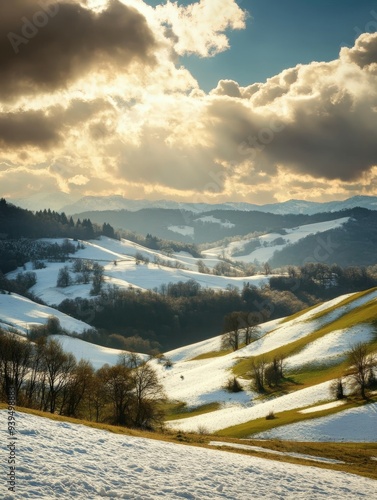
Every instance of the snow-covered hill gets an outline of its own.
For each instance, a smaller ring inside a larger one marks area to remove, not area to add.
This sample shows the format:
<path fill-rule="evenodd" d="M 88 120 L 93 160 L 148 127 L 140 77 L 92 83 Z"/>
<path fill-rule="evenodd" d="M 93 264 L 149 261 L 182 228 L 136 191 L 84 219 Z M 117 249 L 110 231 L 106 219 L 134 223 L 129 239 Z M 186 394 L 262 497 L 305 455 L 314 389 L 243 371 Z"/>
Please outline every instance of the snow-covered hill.
<path fill-rule="evenodd" d="M 203 288 L 224 289 L 231 286 L 241 289 L 246 281 L 258 287 L 266 283 L 270 277 L 259 275 L 248 277 L 229 277 L 198 273 L 197 268 L 197 259 L 186 253 L 178 253 L 169 257 L 159 252 L 148 249 L 127 240 L 120 241 L 104 237 L 97 240 L 83 243 L 85 247 L 72 255 L 72 259 L 80 259 L 94 261 L 104 266 L 105 285 L 115 285 L 121 288 L 138 288 L 144 290 L 152 290 L 164 284 L 193 280 L 199 283 Z M 64 288 L 56 287 L 59 270 L 67 265 L 72 269 L 73 261 L 67 263 L 45 262 L 46 268 L 33 271 L 37 277 L 37 283 L 30 290 L 49 305 L 57 305 L 67 298 L 90 297 L 91 284 L 75 284 L 76 275 L 71 271 L 72 285 Z M 210 256 L 202 261 L 208 268 L 212 268 L 219 262 L 219 258 L 215 256 Z M 140 254 L 145 258 L 149 259 L 149 263 L 140 262 L 135 258 L 135 254 Z M 7 276 L 13 279 L 23 269 L 18 269 Z M 32 270 L 31 262 L 26 266 L 28 270 Z M 51 240 L 49 241 L 60 243 L 64 240 Z M 178 267 L 166 267 L 166 262 L 171 266 Z"/>
<path fill-rule="evenodd" d="M 0 294 L 0 327 L 7 329 L 10 327 L 14 328 L 23 333 L 26 334 L 30 327 L 36 325 L 42 325 L 47 323 L 49 317 L 54 316 L 59 319 L 62 328 L 71 333 L 75 332 L 80 333 L 91 328 L 90 325 L 66 315 L 52 308 L 38 304 L 22 296 L 13 294 Z"/>
<path fill-rule="evenodd" d="M 252 263 L 255 261 L 262 263 L 266 262 L 271 259 L 274 253 L 283 249 L 288 245 L 296 243 L 309 235 L 321 233 L 333 229 L 341 227 L 349 221 L 349 217 L 329 221 L 305 225 L 290 229 L 286 229 L 281 233 L 269 233 L 259 237 L 245 238 L 232 242 L 223 247 L 217 247 L 209 249 L 203 252 L 207 258 L 223 255 L 227 258 L 237 261 L 248 263 Z"/>
<path fill-rule="evenodd" d="M 49 500 L 60 499 L 87 499 L 116 498 L 138 500 L 171 499 L 188 499 L 213 500 L 228 499 L 239 500 L 247 498 L 260 499 L 341 499 L 374 498 L 376 484 L 373 480 L 347 473 L 337 471 L 298 465 L 235 453 L 122 435 L 66 422 L 59 422 L 18 412 L 17 417 L 16 468 L 16 494 L 7 491 L 5 478 L 2 488 L 4 500 L 27 499 Z M 8 440 L 6 426 L 2 424 L 0 433 L 3 443 Z M 4 423 L 8 415 L 4 409 L 0 414 L 0 420 Z"/>
<path fill-rule="evenodd" d="M 87 342 L 80 339 L 62 335 L 55 335 L 50 337 L 59 342 L 65 351 L 73 354 L 77 360 L 83 359 L 91 362 L 91 363 L 95 369 L 100 369 L 103 365 L 108 364 L 111 366 L 116 364 L 119 360 L 119 355 L 122 354 L 129 353 L 127 351 L 105 347 Z M 148 360 L 149 356 L 145 354 L 137 353 L 137 356 L 144 360 Z"/>
<path fill-rule="evenodd" d="M 361 407 L 348 409 L 339 413 L 299 423 L 287 425 L 282 428 L 276 428 L 256 435 L 255 438 L 266 439 L 283 439 L 293 441 L 332 442 L 330 441 L 376 442 L 377 408 L 377 403 L 373 403 Z"/>
<path fill-rule="evenodd" d="M 264 418 L 270 411 L 277 412 L 313 406 L 325 401 L 331 401 L 330 390 L 331 381 L 309 387 L 269 400 L 260 401 L 257 394 L 250 388 L 250 382 L 240 380 L 244 387 L 244 391 L 237 393 L 230 393 L 224 389 L 225 383 L 231 375 L 230 369 L 239 361 L 248 357 L 264 354 L 306 337 L 360 307 L 375 307 L 377 315 L 377 290 L 372 290 L 364 295 L 352 294 L 340 297 L 320 305 L 291 320 L 275 320 L 261 325 L 259 339 L 249 345 L 229 354 L 217 357 L 210 354 L 208 358 L 195 360 L 196 357 L 220 350 L 221 336 L 166 353 L 167 357 L 173 361 L 173 368 L 167 369 L 155 363 L 170 399 L 185 402 L 188 408 L 193 408 L 209 403 L 221 403 L 220 409 L 200 415 L 168 422 L 172 428 L 187 431 L 197 431 L 201 426 L 212 432 L 260 418 Z M 373 341 L 375 334 L 374 329 L 369 323 L 361 323 L 341 330 L 335 328 L 314 342 L 309 343 L 297 353 L 288 356 L 285 362 L 286 370 L 302 367 L 316 362 L 320 364 L 336 364 L 344 360 L 345 354 L 355 343 Z M 368 435 L 373 441 L 377 439 L 376 433 L 369 431 Z M 374 419 L 377 426 L 377 412 Z"/>

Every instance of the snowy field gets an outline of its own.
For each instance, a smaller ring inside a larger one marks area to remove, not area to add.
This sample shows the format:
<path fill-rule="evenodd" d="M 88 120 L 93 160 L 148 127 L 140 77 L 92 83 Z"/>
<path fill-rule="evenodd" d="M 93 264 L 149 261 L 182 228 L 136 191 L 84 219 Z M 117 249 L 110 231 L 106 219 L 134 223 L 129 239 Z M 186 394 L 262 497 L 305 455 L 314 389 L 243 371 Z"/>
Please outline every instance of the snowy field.
<path fill-rule="evenodd" d="M 4 500 L 33 499 L 42 500 L 65 499 L 89 499 L 116 498 L 134 500 L 162 499 L 221 500 L 266 499 L 270 500 L 295 499 L 313 500 L 322 499 L 342 500 L 346 499 L 375 498 L 376 481 L 346 473 L 307 466 L 302 466 L 233 453 L 113 434 L 108 432 L 63 422 L 57 422 L 21 413 L 17 413 L 17 490 L 15 495 L 8 492 L 4 480 L 1 489 L 1 495 Z M 7 413 L 1 410 L 0 415 L 1 426 L 0 431 L 3 442 L 7 439 L 5 428 Z M 3 477 L 8 473 L 3 459 L 1 465 Z"/>

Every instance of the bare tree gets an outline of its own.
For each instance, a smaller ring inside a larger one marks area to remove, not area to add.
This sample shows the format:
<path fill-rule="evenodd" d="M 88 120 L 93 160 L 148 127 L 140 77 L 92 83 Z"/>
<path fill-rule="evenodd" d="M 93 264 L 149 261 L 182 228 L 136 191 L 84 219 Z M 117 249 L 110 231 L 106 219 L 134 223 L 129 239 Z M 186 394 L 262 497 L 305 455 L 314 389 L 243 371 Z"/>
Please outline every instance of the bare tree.
<path fill-rule="evenodd" d="M 278 386 L 283 377 L 283 362 L 286 356 L 282 355 L 276 355 L 273 359 L 273 361 L 266 366 L 265 371 L 265 381 L 269 387 L 274 387 Z"/>
<path fill-rule="evenodd" d="M 131 371 L 128 367 L 121 365 L 117 365 L 110 367 L 109 365 L 105 365 L 97 372 L 100 382 L 104 388 L 104 396 L 112 403 L 114 423 L 121 425 L 130 425 L 131 421 L 129 413 L 133 400 L 133 382 L 131 376 Z"/>
<path fill-rule="evenodd" d="M 76 365 L 76 360 L 72 353 L 65 353 L 60 343 L 52 339 L 47 339 L 47 340 L 42 349 L 42 364 L 44 365 L 47 376 L 46 378 L 48 391 L 44 407 L 44 411 L 48 410 L 52 413 L 54 413 L 56 409 L 58 397 L 69 382 L 72 372 Z"/>
<path fill-rule="evenodd" d="M 69 381 L 63 390 L 63 394 L 62 399 L 60 413 L 63 414 L 74 417 L 78 417 L 80 409 L 83 405 L 84 400 L 88 401 L 89 395 L 89 391 L 93 388 L 94 370 L 92 364 L 88 361 L 81 359 L 77 364 L 73 370 Z"/>
<path fill-rule="evenodd" d="M 140 364 L 134 369 L 132 374 L 136 399 L 135 400 L 135 411 L 133 417 L 133 422 L 135 426 L 145 428 L 153 428 L 154 425 L 162 422 L 163 415 L 159 408 L 160 408 L 160 403 L 166 398 L 163 387 L 160 383 L 156 372 L 148 362 Z"/>
<path fill-rule="evenodd" d="M 244 329 L 244 336 L 245 344 L 248 345 L 259 337 L 260 328 L 259 325 L 260 319 L 257 313 L 253 313 L 244 312 L 240 313 L 239 312 L 241 325 Z"/>
<path fill-rule="evenodd" d="M 270 264 L 267 262 L 266 261 L 263 265 L 264 274 L 267 276 L 267 275 L 271 274 L 272 270 Z"/>
<path fill-rule="evenodd" d="M 226 350 L 231 348 L 234 351 L 238 350 L 240 345 L 240 330 L 241 324 L 240 317 L 240 313 L 236 312 L 233 312 L 224 317 L 224 333 L 221 339 L 221 347 Z"/>
<path fill-rule="evenodd" d="M 359 391 L 362 398 L 366 400 L 366 390 L 368 386 L 368 378 L 369 380 L 371 369 L 373 373 L 376 366 L 376 358 L 368 352 L 367 344 L 357 343 L 349 350 L 348 357 L 351 367 L 351 379 L 355 388 Z"/>
<path fill-rule="evenodd" d="M 30 370 L 30 363 L 32 355 L 32 347 L 30 343 L 20 338 L 18 334 L 0 331 L 0 380 L 4 396 L 8 395 L 11 388 L 15 388 L 17 395 L 25 381 Z"/>
<path fill-rule="evenodd" d="M 265 380 L 265 373 L 266 363 L 264 359 L 263 358 L 259 360 L 252 359 L 251 364 L 251 374 L 253 381 L 254 387 L 257 392 L 264 392 L 265 388 L 264 386 Z"/>

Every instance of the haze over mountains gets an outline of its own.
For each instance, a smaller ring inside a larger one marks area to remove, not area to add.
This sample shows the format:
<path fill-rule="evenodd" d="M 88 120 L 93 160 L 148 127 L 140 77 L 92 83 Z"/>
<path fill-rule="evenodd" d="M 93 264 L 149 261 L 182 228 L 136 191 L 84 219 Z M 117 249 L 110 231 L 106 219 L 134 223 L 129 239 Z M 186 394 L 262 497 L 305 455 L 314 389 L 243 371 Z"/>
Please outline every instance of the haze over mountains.
<path fill-rule="evenodd" d="M 278 214 L 306 214 L 310 215 L 322 212 L 333 212 L 356 207 L 360 207 L 373 210 L 377 210 L 377 196 L 355 196 L 342 201 L 316 202 L 295 199 L 279 203 L 261 205 L 239 202 L 229 202 L 220 204 L 200 203 L 183 203 L 166 200 L 131 200 L 118 195 L 110 196 L 86 196 L 72 201 L 71 195 L 63 193 L 48 195 L 43 193 L 26 198 L 10 200 L 17 205 L 30 210 L 37 210 L 48 208 L 58 211 L 63 211 L 67 214 L 78 214 L 88 211 L 120 210 L 135 211 L 148 208 L 173 209 L 185 210 L 199 213 L 214 210 L 226 210 L 257 211 Z"/>

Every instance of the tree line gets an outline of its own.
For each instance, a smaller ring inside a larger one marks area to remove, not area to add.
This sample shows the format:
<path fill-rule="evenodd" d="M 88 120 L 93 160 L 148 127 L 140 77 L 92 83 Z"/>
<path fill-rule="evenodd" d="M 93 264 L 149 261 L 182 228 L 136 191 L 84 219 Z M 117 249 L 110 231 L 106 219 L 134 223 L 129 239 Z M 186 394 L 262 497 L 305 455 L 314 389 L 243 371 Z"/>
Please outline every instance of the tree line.
<path fill-rule="evenodd" d="M 118 289 L 114 287 L 102 287 L 98 296 L 91 299 L 86 298 L 66 299 L 59 306 L 59 310 L 88 323 L 99 331 L 97 333 L 89 332 L 87 340 L 107 346 L 125 349 L 129 349 L 128 338 L 133 345 L 137 344 L 150 352 L 155 352 L 156 348 L 168 350 L 221 334 L 223 330 L 225 317 L 233 313 L 254 314 L 260 323 L 270 319 L 275 319 L 293 314 L 319 302 L 332 299 L 344 293 L 356 292 L 377 286 L 377 273 L 375 268 L 343 268 L 310 262 L 301 268 L 289 267 L 282 277 L 271 277 L 269 285 L 258 288 L 245 281 L 242 290 L 233 287 L 220 291 L 201 287 L 196 281 L 169 283 L 151 291 L 142 291 L 135 289 Z"/>
<path fill-rule="evenodd" d="M 14 333 L 0 329 L 0 392 L 1 400 L 6 402 L 11 389 L 16 389 L 17 405 L 67 416 L 95 421 L 146 429 L 152 429 L 163 424 L 163 414 L 160 404 L 166 399 L 156 372 L 149 361 L 143 361 L 139 356 L 125 354 L 120 356 L 117 364 L 113 366 L 105 365 L 96 371 L 90 362 L 83 360 L 77 361 L 73 354 L 65 352 L 58 341 L 45 335 L 37 336 L 34 342 L 25 339 Z M 41 327 L 45 333 L 56 329 L 56 319 L 52 318 L 49 325 Z"/>

